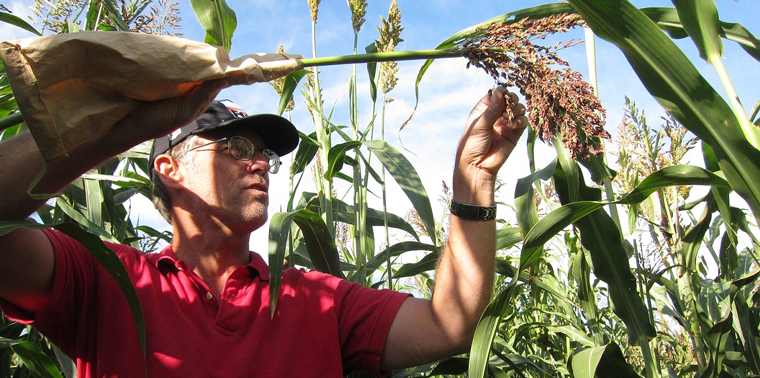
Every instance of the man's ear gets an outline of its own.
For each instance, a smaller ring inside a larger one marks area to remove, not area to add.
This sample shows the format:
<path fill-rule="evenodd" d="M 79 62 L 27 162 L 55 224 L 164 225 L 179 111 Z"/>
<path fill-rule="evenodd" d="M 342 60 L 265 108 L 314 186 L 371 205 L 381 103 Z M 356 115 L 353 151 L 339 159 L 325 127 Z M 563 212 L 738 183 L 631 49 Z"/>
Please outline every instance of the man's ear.
<path fill-rule="evenodd" d="M 181 183 L 184 178 L 182 172 L 179 168 L 179 164 L 172 156 L 165 154 L 160 154 L 155 159 L 153 168 L 161 181 L 162 181 L 165 187 L 170 188 L 177 188 L 182 186 Z"/>

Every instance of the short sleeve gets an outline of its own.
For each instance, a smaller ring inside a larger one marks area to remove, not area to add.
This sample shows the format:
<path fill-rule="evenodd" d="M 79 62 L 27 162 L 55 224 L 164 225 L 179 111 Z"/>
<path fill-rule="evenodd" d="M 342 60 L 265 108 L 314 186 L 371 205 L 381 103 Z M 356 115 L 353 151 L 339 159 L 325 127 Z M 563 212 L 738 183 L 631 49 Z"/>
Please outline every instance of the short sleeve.
<path fill-rule="evenodd" d="M 389 290 L 379 290 L 340 280 L 337 287 L 335 302 L 339 320 L 339 334 L 344 367 L 361 370 L 380 376 L 380 362 L 387 337 L 392 323 L 403 301 L 411 295 Z"/>

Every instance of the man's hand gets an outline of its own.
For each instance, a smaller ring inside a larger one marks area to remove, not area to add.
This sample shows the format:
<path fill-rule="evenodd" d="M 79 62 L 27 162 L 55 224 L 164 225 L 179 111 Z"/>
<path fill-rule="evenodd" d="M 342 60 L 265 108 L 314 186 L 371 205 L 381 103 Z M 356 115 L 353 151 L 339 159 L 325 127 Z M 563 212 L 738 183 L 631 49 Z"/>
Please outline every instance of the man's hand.
<path fill-rule="evenodd" d="M 199 117 L 208 107 L 221 90 L 229 85 L 225 79 L 216 79 L 218 80 L 205 81 L 183 96 L 159 101 L 141 101 L 137 108 L 115 125 L 109 134 L 123 134 L 130 146 L 118 148 L 125 150 L 142 142 L 166 135 L 174 130 L 187 124 Z M 104 136 L 110 139 L 113 135 Z"/>
<path fill-rule="evenodd" d="M 469 115 L 464 133 L 460 141 L 457 153 L 457 168 L 469 171 L 472 167 L 484 170 L 495 176 L 510 154 L 528 124 L 528 119 L 524 116 L 526 108 L 518 102 L 517 94 L 507 92 L 504 87 L 497 87 L 481 99 Z M 511 110 L 515 118 L 510 119 L 506 111 L 507 107 L 506 95 L 510 97 Z"/>

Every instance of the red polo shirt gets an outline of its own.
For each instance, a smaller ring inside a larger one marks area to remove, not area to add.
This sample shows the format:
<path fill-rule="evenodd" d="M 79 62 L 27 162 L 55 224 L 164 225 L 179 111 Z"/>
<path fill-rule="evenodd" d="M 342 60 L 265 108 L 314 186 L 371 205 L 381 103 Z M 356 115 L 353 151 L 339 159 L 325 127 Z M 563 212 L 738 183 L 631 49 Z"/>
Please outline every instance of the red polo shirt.
<path fill-rule="evenodd" d="M 221 298 L 214 298 L 206 284 L 167 248 L 159 253 L 146 255 L 131 247 L 106 243 L 124 262 L 140 299 L 146 323 L 148 375 L 154 377 L 343 377 L 344 370 L 363 370 L 379 376 L 379 363 L 388 331 L 398 309 L 408 294 L 362 287 L 322 273 L 290 269 L 284 272 L 275 317 L 270 319 L 268 269 L 261 257 L 253 252 L 251 264 L 236 268 L 227 281 Z M 47 308 L 36 315 L 27 313 L 0 299 L 3 310 L 9 318 L 34 326 L 76 361 L 79 377 L 144 377 L 144 366 L 135 324 L 126 300 L 113 279 L 79 243 L 56 231 L 45 230 L 54 248 L 56 258 L 53 294 Z"/>

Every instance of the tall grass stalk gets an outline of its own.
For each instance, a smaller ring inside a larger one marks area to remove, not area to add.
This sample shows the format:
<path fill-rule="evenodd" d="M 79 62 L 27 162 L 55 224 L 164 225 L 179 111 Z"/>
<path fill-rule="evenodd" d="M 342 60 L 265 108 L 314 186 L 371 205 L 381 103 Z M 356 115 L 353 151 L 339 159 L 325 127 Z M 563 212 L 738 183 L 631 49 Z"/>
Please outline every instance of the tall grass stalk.
<path fill-rule="evenodd" d="M 760 150 L 760 130 L 750 120 L 739 99 L 738 95 L 727 71 L 720 55 L 714 55 L 709 58 L 709 63 L 714 67 L 719 78 L 726 92 L 728 100 L 732 107 L 746 138 L 755 148 Z"/>
<path fill-rule="evenodd" d="M 331 139 L 328 127 L 323 117 L 323 104 L 321 96 L 321 85 L 319 77 L 319 70 L 316 66 L 312 66 L 312 83 L 310 96 L 312 99 L 314 108 L 312 113 L 320 149 L 318 154 L 322 169 L 326 169 L 329 165 L 328 157 L 331 146 Z M 332 180 L 324 178 L 324 172 L 318 169 L 317 172 L 318 177 L 316 178 L 321 209 L 325 212 L 323 216 L 330 235 L 335 236 L 335 229 L 333 221 L 333 217 Z M 316 29 L 318 1 L 310 1 L 309 5 L 311 9 L 312 53 L 313 57 L 317 59 Z"/>

